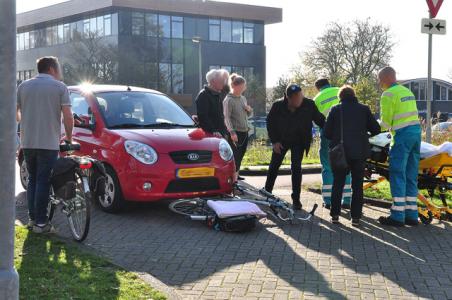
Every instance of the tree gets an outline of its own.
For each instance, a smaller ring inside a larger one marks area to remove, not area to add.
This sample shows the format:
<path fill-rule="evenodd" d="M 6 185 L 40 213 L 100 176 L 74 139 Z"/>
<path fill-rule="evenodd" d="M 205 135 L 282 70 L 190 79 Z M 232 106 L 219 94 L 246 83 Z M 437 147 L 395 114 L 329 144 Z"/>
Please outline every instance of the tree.
<path fill-rule="evenodd" d="M 247 83 L 247 89 L 244 94 L 248 101 L 248 104 L 253 107 L 255 116 L 260 115 L 265 115 L 266 111 L 266 106 L 267 92 L 264 84 L 261 79 L 257 76 L 253 75 L 250 75 L 246 77 Z"/>
<path fill-rule="evenodd" d="M 333 22 L 329 24 L 325 32 L 318 38 L 312 42 L 310 49 L 301 55 L 301 63 L 298 67 L 306 67 L 307 71 L 317 77 L 325 76 L 335 81 L 347 82 L 353 84 L 357 83 L 362 79 L 371 77 L 382 67 L 389 64 L 392 54 L 393 43 L 389 28 L 380 24 L 371 22 L 370 18 L 365 20 L 356 20 L 350 23 L 343 24 L 338 22 Z"/>
<path fill-rule="evenodd" d="M 118 61 L 119 57 L 117 47 L 114 46 L 105 42 L 105 39 L 92 32 L 88 33 L 87 36 L 82 36 L 80 33 L 74 32 L 73 44 L 73 48 L 68 58 L 62 65 L 65 81 L 69 84 L 78 84 L 84 81 L 100 83 L 116 83 L 118 70 Z"/>
<path fill-rule="evenodd" d="M 357 97 L 361 103 L 368 105 L 373 113 L 378 113 L 379 109 L 379 103 L 380 95 L 376 78 L 374 77 L 370 77 L 368 78 L 364 78 L 354 85 L 355 92 Z"/>

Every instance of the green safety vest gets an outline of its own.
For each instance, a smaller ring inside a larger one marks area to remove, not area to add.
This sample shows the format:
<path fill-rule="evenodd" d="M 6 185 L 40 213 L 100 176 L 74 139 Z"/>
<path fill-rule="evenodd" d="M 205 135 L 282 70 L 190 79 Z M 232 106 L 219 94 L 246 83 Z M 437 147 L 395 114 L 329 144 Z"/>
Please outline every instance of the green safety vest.
<path fill-rule="evenodd" d="M 420 124 L 417 107 L 416 99 L 413 93 L 407 87 L 397 84 L 395 84 L 382 93 L 380 106 L 381 108 L 381 126 L 383 130 L 390 130 L 393 136 L 397 130 L 413 125 Z"/>
<path fill-rule="evenodd" d="M 335 87 L 330 87 L 322 89 L 315 97 L 314 100 L 317 107 L 322 114 L 326 117 L 327 117 L 332 107 L 338 104 L 339 102 L 338 94 L 339 92 L 339 88 Z"/>

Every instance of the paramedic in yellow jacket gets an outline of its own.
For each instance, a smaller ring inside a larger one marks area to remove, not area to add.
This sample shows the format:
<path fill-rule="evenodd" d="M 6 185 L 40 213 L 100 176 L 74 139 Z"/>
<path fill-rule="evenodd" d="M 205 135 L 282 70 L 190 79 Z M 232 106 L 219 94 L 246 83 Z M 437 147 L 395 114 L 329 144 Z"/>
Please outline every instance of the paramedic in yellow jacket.
<path fill-rule="evenodd" d="M 322 128 L 320 131 L 320 136 L 321 140 L 319 154 L 322 166 L 322 196 L 325 208 L 330 210 L 331 204 L 333 176 L 329 161 L 329 140 L 324 137 L 323 130 Z M 339 88 L 331 86 L 329 80 L 325 78 L 316 80 L 315 85 L 316 89 L 319 91 L 314 100 L 317 107 L 322 114 L 327 117 L 332 107 L 340 103 L 338 96 Z M 347 175 L 343 193 L 343 197 L 342 208 L 350 209 L 351 201 L 351 179 L 350 175 Z"/>
<path fill-rule="evenodd" d="M 397 83 L 396 74 L 395 70 L 390 67 L 385 67 L 379 72 L 378 76 L 380 85 L 384 92 L 381 97 L 381 124 L 382 129 L 390 130 L 393 137 L 390 151 L 389 166 L 389 174 L 391 190 L 393 201 L 391 209 L 391 213 L 389 217 L 380 217 L 379 222 L 384 225 L 397 226 L 401 226 L 408 225 L 413 226 L 418 224 L 418 219 L 417 200 L 418 190 L 417 181 L 420 156 L 421 134 L 421 130 L 415 96 L 409 89 Z"/>

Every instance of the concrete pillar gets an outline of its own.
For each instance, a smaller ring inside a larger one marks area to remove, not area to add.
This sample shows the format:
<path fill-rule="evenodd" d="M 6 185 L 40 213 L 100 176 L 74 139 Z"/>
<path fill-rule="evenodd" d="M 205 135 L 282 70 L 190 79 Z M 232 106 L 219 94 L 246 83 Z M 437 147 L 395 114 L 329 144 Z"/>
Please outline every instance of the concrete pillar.
<path fill-rule="evenodd" d="M 15 205 L 15 144 L 16 124 L 15 120 L 16 102 L 16 21 L 15 0 L 0 0 L 0 157 L 2 161 L 2 165 L 0 169 L 0 300 L 14 300 L 18 299 L 19 278 L 14 266 L 14 243 Z"/>

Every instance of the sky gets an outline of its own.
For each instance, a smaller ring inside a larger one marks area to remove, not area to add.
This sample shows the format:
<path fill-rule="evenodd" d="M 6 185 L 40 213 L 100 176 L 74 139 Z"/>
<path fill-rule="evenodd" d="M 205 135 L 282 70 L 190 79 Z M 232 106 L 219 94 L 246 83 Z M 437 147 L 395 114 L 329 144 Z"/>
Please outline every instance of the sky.
<path fill-rule="evenodd" d="M 425 0 L 284 0 L 227 0 L 231 2 L 278 7 L 283 8 L 283 23 L 266 26 L 267 68 L 267 86 L 274 86 L 279 76 L 288 73 L 291 67 L 299 61 L 299 53 L 307 50 L 311 42 L 322 33 L 329 22 L 336 21 L 345 22 L 353 20 L 370 18 L 374 21 L 388 26 L 391 30 L 395 44 L 391 64 L 397 70 L 399 79 L 408 79 L 427 76 L 428 35 L 421 33 L 421 19 L 428 17 L 428 8 Z M 452 27 L 449 34 L 444 36 L 438 35 L 433 35 L 433 77 L 440 79 L 452 81 L 448 76 L 452 71 Z M 61 0 L 17 0 L 17 11 L 21 12 L 61 2 Z M 452 16 L 452 1 L 444 1 L 437 18 L 444 19 L 448 16 Z"/>

